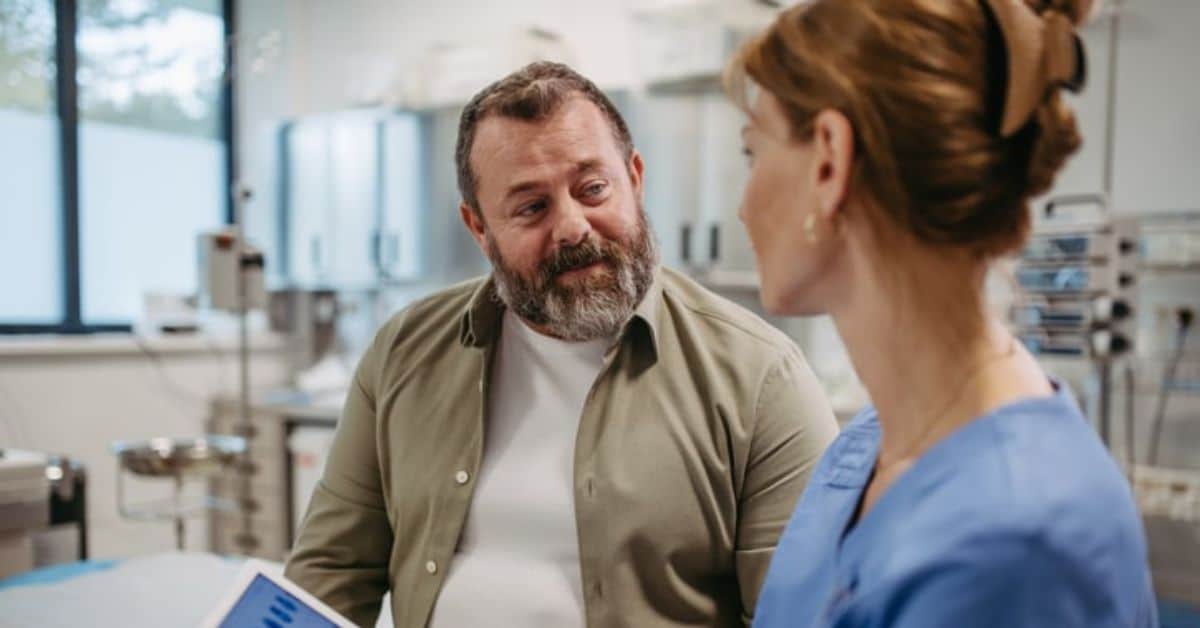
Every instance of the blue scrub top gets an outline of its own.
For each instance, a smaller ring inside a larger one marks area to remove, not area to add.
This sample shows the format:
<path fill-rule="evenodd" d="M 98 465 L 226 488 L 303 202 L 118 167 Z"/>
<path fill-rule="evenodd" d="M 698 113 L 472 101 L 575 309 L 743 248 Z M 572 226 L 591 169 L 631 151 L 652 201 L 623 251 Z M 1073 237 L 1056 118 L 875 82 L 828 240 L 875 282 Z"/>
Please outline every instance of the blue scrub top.
<path fill-rule="evenodd" d="M 1142 525 L 1128 484 L 1063 384 L 1053 396 L 1019 401 L 975 419 L 926 451 L 884 494 L 852 529 L 845 531 L 874 468 L 882 436 L 877 413 L 870 407 L 853 420 L 824 454 L 779 543 L 757 604 L 756 628 L 854 627 L 957 628 L 962 627 L 1149 628 L 1158 626 Z"/>

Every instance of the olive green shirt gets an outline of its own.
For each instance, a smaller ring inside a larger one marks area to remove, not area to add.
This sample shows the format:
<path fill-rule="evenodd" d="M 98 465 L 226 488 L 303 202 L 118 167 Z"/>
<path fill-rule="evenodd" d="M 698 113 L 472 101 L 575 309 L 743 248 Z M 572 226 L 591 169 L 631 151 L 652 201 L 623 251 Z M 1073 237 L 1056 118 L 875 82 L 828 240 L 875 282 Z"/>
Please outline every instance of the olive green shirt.
<path fill-rule="evenodd" d="M 813 466 L 837 430 L 832 410 L 800 352 L 787 337 L 747 311 L 711 293 L 675 271 L 663 269 L 605 359 L 605 366 L 585 401 L 576 438 L 573 482 L 585 616 L 589 627 L 738 626 L 749 623 L 774 548 Z M 475 280 L 410 305 L 382 328 L 357 368 L 322 478 L 316 489 L 284 574 L 358 624 L 374 624 L 384 592 L 390 591 L 396 627 L 426 627 L 468 515 L 484 442 L 489 373 L 503 310 L 489 280 Z"/>

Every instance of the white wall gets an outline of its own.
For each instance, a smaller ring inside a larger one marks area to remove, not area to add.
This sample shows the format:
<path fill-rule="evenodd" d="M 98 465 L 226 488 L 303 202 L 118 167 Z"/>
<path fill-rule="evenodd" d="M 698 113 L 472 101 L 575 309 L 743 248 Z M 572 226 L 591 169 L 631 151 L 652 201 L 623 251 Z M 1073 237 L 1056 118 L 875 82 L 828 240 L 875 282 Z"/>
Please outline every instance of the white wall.
<path fill-rule="evenodd" d="M 117 557 L 165 551 L 175 547 L 171 523 L 146 523 L 126 521 L 119 517 L 115 498 L 116 460 L 108 449 L 113 440 L 137 440 L 160 436 L 191 436 L 203 434 L 209 413 L 209 400 L 215 395 L 236 395 L 238 376 L 232 342 L 198 339 L 147 341 L 147 348 L 157 356 L 161 368 L 127 336 L 62 338 L 4 339 L 0 344 L 0 446 L 63 454 L 84 463 L 88 476 L 89 551 L 94 558 Z M 274 350 L 259 350 L 251 369 L 253 384 L 260 389 L 276 387 L 285 381 L 284 361 Z M 129 502 L 165 496 L 168 481 L 130 483 Z M 194 550 L 207 549 L 207 529 L 202 518 L 188 521 L 187 548 Z"/>
<path fill-rule="evenodd" d="M 603 87 L 628 86 L 635 76 L 633 25 L 629 10 L 634 1 L 576 2 L 557 0 L 513 0 L 504 2 L 401 0 L 260 0 L 239 3 L 238 102 L 241 177 L 255 189 L 255 196 L 246 213 L 250 231 L 272 252 L 277 206 L 277 133 L 281 121 L 302 115 L 348 108 L 373 97 L 403 73 L 432 45 L 443 43 L 467 44 L 476 39 L 493 40 L 523 26 L 537 26 L 560 33 L 574 48 L 576 68 Z"/>
<path fill-rule="evenodd" d="M 1192 35 L 1200 25 L 1200 2 L 1189 0 L 1123 0 L 1116 20 L 1102 16 L 1081 30 L 1087 51 L 1087 85 L 1080 95 L 1066 95 L 1077 116 L 1084 142 L 1081 151 L 1071 159 L 1047 197 L 1104 192 L 1109 143 L 1112 150 L 1111 210 L 1123 214 L 1147 214 L 1200 208 L 1200 178 L 1195 176 L 1200 164 L 1200 87 L 1194 62 L 1200 58 L 1200 39 Z M 1114 116 L 1112 137 L 1108 137 L 1107 123 L 1110 110 Z M 1116 85 L 1113 103 L 1108 102 L 1109 85 Z M 1115 49 L 1117 63 L 1110 63 Z M 1111 45 L 1115 28 L 1116 46 Z"/>
<path fill-rule="evenodd" d="M 348 107 L 383 88 L 391 77 L 435 43 L 492 39 L 519 26 L 536 25 L 561 33 L 574 49 L 577 68 L 605 87 L 637 87 L 641 72 L 633 10 L 654 3 L 649 1 L 515 0 L 496 2 L 481 0 L 261 0 L 239 3 L 241 38 L 239 91 L 240 147 L 244 175 L 259 191 L 250 216 L 254 233 L 269 234 L 276 216 L 276 132 L 281 119 Z M 1193 0 L 1124 0 L 1117 72 L 1114 210 L 1131 213 L 1186 207 L 1200 208 L 1200 177 L 1186 175 L 1200 167 L 1200 85 L 1193 65 L 1200 56 L 1200 38 L 1188 35 L 1200 29 L 1200 3 Z M 1067 98 L 1076 109 L 1085 138 L 1084 148 L 1068 165 L 1052 195 L 1102 192 L 1105 157 L 1106 92 L 1111 21 L 1104 19 L 1083 30 L 1089 53 L 1089 86 L 1082 95 Z M 670 118 L 632 120 L 633 125 L 654 128 L 638 137 L 650 160 L 662 151 L 656 176 L 671 178 L 694 176 L 687 160 L 688 124 L 700 124 L 701 116 L 659 102 L 660 113 Z M 694 202 L 669 203 L 651 190 L 648 207 L 669 222 Z M 674 224 L 657 228 L 667 262 L 678 261 L 679 236 Z M 262 53 L 255 42 L 267 40 L 278 30 L 277 53 Z M 652 141 L 656 132 L 665 138 L 660 152 Z M 751 0 L 723 0 L 730 6 Z M 725 230 L 738 229 L 731 219 Z M 652 105 L 639 113 L 659 111 Z"/>
<path fill-rule="evenodd" d="M 626 86 L 634 79 L 631 1 L 575 2 L 556 0 L 517 0 L 505 2 L 484 2 L 477 0 L 352 0 L 344 3 L 325 0 L 303 0 L 299 1 L 242 3 L 241 25 L 246 33 L 267 32 L 282 25 L 282 53 L 277 64 L 268 62 L 261 74 L 285 75 L 302 84 L 291 86 L 291 113 L 309 113 L 334 110 L 375 95 L 398 75 L 403 75 L 433 44 L 467 44 L 477 41 L 490 41 L 521 27 L 538 26 L 562 35 L 576 53 L 575 67 L 603 87 Z M 271 11 L 269 4 L 283 5 Z"/>
<path fill-rule="evenodd" d="M 1117 82 L 1113 207 L 1118 212 L 1141 213 L 1200 208 L 1200 94 L 1200 70 L 1195 66 L 1200 58 L 1200 38 L 1195 36 L 1200 24 L 1200 2 L 1193 0 L 1126 0 L 1121 17 L 1118 53 Z"/>

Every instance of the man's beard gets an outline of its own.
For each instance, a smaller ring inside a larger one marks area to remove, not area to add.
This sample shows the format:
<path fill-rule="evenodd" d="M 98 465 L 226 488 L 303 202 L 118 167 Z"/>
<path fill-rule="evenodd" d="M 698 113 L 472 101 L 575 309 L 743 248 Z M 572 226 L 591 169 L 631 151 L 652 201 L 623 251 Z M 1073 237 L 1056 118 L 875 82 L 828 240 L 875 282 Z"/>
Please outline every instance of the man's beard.
<path fill-rule="evenodd" d="M 493 264 L 493 276 L 497 294 L 503 303 L 526 322 L 555 337 L 569 341 L 586 341 L 615 336 L 630 318 L 652 284 L 658 261 L 657 246 L 649 229 L 644 211 L 639 208 L 638 222 L 633 233 L 622 241 L 603 239 L 594 232 L 581 244 L 559 249 L 539 264 L 530 277 L 524 276 L 505 262 L 491 233 L 487 233 L 488 255 Z M 560 284 L 558 279 L 563 273 L 601 263 L 605 272 L 589 274 L 584 278 L 566 285 Z"/>

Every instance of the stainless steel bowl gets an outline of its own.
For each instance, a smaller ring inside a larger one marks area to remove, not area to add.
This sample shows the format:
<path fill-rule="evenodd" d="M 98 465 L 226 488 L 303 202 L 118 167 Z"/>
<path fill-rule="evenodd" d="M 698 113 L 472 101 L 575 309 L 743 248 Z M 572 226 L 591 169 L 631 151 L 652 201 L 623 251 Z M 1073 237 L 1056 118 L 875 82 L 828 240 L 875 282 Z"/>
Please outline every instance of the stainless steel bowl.
<path fill-rule="evenodd" d="M 119 465 L 135 475 L 158 477 L 174 477 L 210 475 L 218 472 L 232 464 L 246 449 L 245 439 L 236 436 L 206 435 L 198 437 L 168 438 L 162 437 L 141 441 L 118 441 L 111 444 L 111 450 L 118 457 Z"/>

